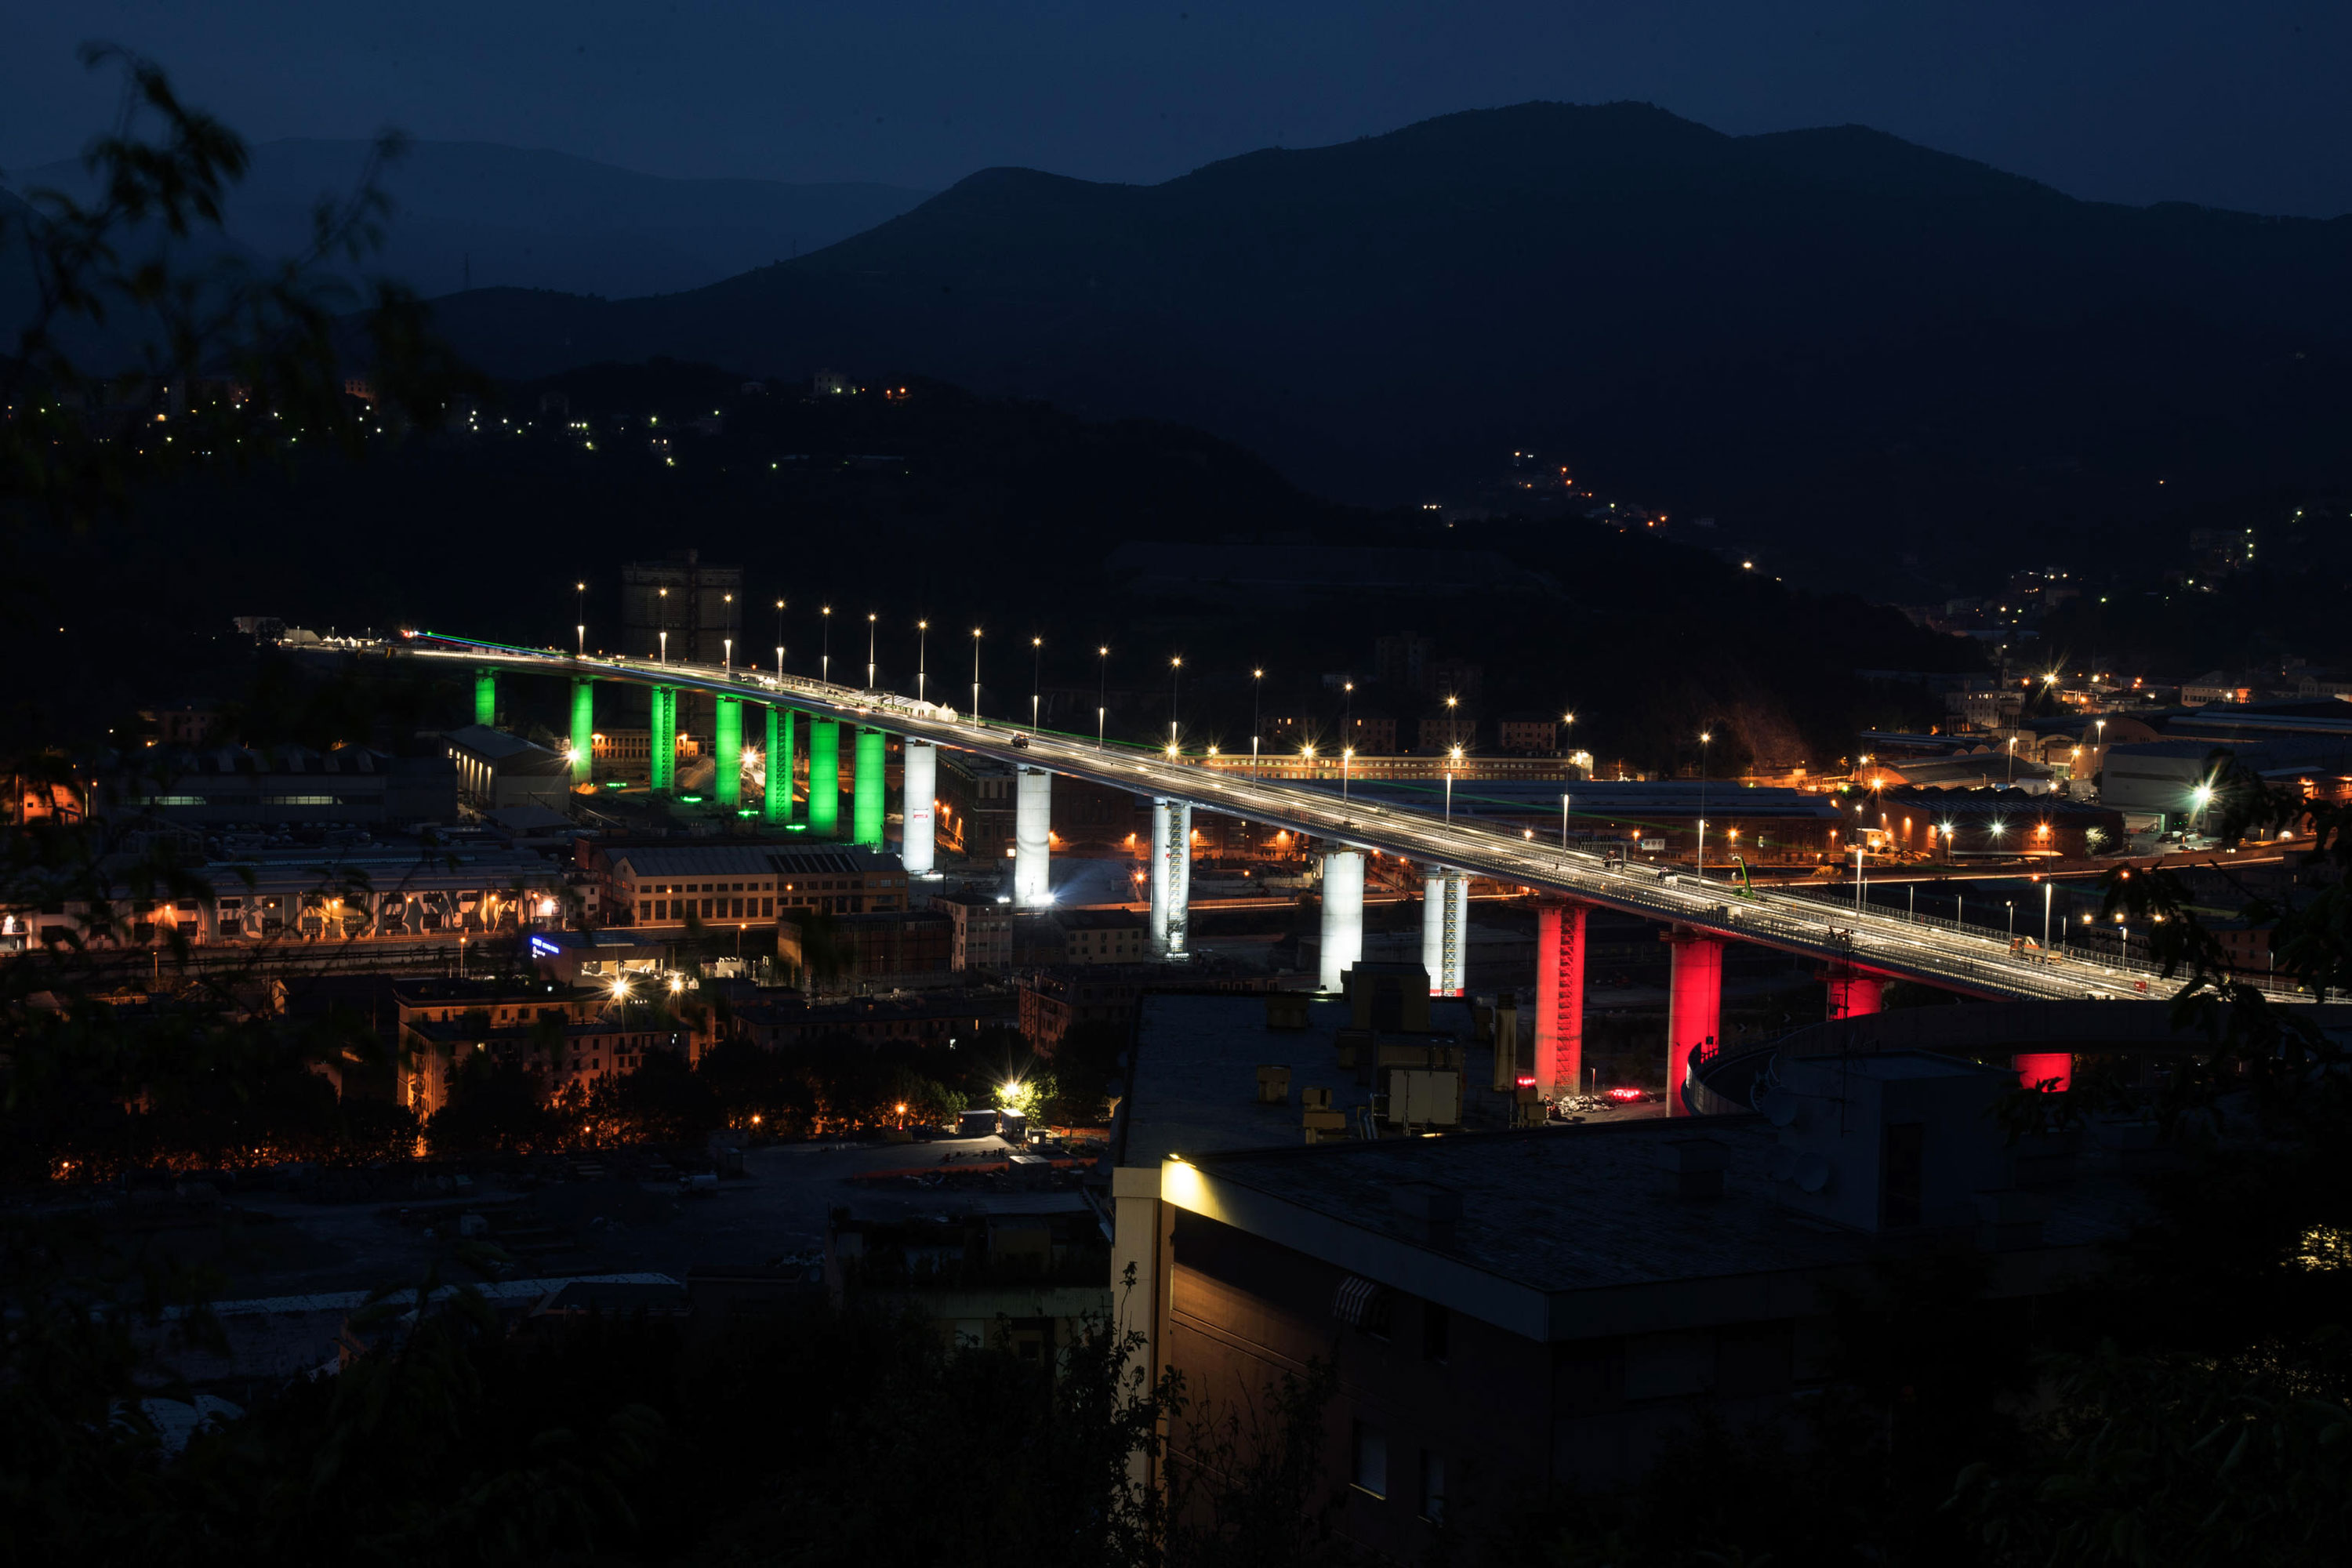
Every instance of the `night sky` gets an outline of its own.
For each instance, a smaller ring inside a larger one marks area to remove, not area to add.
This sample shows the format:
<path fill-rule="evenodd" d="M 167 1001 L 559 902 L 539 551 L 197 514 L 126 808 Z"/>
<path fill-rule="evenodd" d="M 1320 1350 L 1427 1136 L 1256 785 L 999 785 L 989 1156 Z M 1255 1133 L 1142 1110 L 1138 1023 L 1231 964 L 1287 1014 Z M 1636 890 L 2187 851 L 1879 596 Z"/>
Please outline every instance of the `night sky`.
<path fill-rule="evenodd" d="M 389 123 L 421 137 L 549 147 L 660 174 L 880 181 L 937 189 L 980 167 L 1014 163 L 1095 179 L 1150 182 L 1258 146 L 1325 144 L 1457 110 L 1527 100 L 1645 100 L 1729 132 L 1856 121 L 2046 181 L 2075 195 L 2137 203 L 2168 199 L 2319 216 L 2352 212 L 2352 100 L 2341 78 L 2352 52 L 2352 5 L 2319 2 L 1760 0 L 1377 4 L 1377 0 L 1178 0 L 1160 5 L 856 0 L 823 5 L 652 0 L 412 0 L 397 5 L 323 5 L 313 0 L 92 0 L 41 7 L 18 0 L 0 55 L 0 168 L 73 153 L 112 104 L 111 82 L 88 78 L 71 53 L 83 39 L 108 38 L 150 55 L 250 138 L 365 135 Z"/>

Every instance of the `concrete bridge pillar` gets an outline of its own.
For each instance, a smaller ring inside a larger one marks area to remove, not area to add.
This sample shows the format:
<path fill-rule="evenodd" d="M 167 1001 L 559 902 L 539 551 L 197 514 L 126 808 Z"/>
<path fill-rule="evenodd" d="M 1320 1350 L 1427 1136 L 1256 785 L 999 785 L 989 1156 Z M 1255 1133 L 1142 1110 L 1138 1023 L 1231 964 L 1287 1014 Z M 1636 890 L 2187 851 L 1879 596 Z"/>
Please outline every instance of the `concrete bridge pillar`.
<path fill-rule="evenodd" d="M 1724 943 L 1720 938 L 1676 926 L 1663 935 L 1672 949 L 1667 1051 L 1667 1100 L 1670 1117 L 1689 1115 L 1682 1093 L 1694 1052 L 1717 1041 L 1719 1032 L 1720 994 Z"/>
<path fill-rule="evenodd" d="M 1826 1017 L 1831 1020 L 1871 1015 L 1882 1010 L 1882 979 L 1845 965 L 1832 967 L 1825 974 L 1828 996 Z"/>
<path fill-rule="evenodd" d="M 649 787 L 655 794 L 667 795 L 674 789 L 676 771 L 676 692 L 674 689 L 656 687 L 651 690 L 649 748 Z"/>
<path fill-rule="evenodd" d="M 854 844 L 878 851 L 884 847 L 886 837 L 887 735 L 882 731 L 864 727 L 856 731 L 853 783 L 852 840 Z"/>
<path fill-rule="evenodd" d="M 901 847 L 902 860 L 908 876 L 928 876 L 934 869 L 936 844 L 936 748 L 927 742 L 908 738 L 904 742 L 902 774 L 903 822 Z"/>
<path fill-rule="evenodd" d="M 1013 898 L 1016 908 L 1035 909 L 1050 907 L 1051 772 L 1024 764 L 1015 769 L 1015 856 Z"/>
<path fill-rule="evenodd" d="M 837 835 L 839 825 L 839 722 L 834 719 L 819 717 L 811 725 L 808 795 L 808 823 L 810 834 L 828 837 Z"/>
<path fill-rule="evenodd" d="M 1150 868 L 1150 937 L 1155 956 L 1180 961 L 1189 956 L 1189 895 L 1192 820 L 1191 803 L 1160 799 L 1154 802 Z"/>
<path fill-rule="evenodd" d="M 495 726 L 497 711 L 496 674 L 493 668 L 477 669 L 475 679 L 475 724 L 486 727 Z"/>
<path fill-rule="evenodd" d="M 1423 962 L 1433 995 L 1459 996 L 1466 990 L 1466 961 L 1469 932 L 1469 880 L 1463 873 L 1432 866 L 1425 874 L 1423 915 Z"/>
<path fill-rule="evenodd" d="M 570 775 L 574 787 L 593 782 L 593 681 L 584 678 L 575 678 L 572 683 L 571 743 Z"/>
<path fill-rule="evenodd" d="M 1585 955 L 1588 906 L 1571 902 L 1550 902 L 1538 906 L 1537 994 L 1532 1071 L 1538 1091 L 1547 1097 L 1580 1091 L 1584 1088 L 1581 1055 Z"/>
<path fill-rule="evenodd" d="M 2038 1089 L 2045 1083 L 2051 1084 L 2056 1092 L 2064 1092 L 2071 1088 L 2073 1055 L 2066 1052 L 2029 1053 L 2011 1056 L 2011 1066 L 2018 1073 L 2021 1086 L 2029 1089 Z"/>
<path fill-rule="evenodd" d="M 740 804 L 740 770 L 741 700 L 730 697 L 719 697 L 715 701 L 714 735 L 714 795 L 719 806 L 732 813 Z"/>
<path fill-rule="evenodd" d="M 765 710 L 765 779 L 762 802 L 762 822 L 780 826 L 790 822 L 793 815 L 793 783 L 795 746 L 795 713 L 771 704 Z"/>
<path fill-rule="evenodd" d="M 1363 904 L 1366 860 L 1361 851 L 1331 848 L 1322 856 L 1322 903 L 1318 987 L 1324 993 L 1337 993 L 1342 989 L 1344 973 L 1361 959 L 1363 934 Z"/>

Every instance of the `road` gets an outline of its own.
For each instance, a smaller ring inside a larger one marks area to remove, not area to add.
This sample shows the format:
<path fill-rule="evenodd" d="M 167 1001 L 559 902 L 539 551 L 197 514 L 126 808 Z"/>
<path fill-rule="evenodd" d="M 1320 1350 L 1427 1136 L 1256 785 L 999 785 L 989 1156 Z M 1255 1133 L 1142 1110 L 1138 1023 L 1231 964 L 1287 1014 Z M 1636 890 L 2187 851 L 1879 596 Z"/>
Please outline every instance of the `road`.
<path fill-rule="evenodd" d="M 2002 937 L 1954 929 L 1947 921 L 1840 907 L 1827 898 L 1762 888 L 1749 897 L 1672 869 L 1609 865 L 1599 856 L 1422 812 L 1339 798 L 1326 791 L 1208 770 L 1176 754 L 981 721 L 938 704 L 790 676 L 765 675 L 677 663 L 515 648 L 419 631 L 381 647 L 387 655 L 558 679 L 584 678 L 702 691 L 755 701 L 787 700 L 793 706 L 990 757 L 1303 833 L 1339 844 L 1440 866 L 1780 951 L 1853 964 L 1882 976 L 1916 980 L 1985 1000 L 2143 999 L 2164 994 L 2167 986 L 2149 964 L 2120 963 L 2111 956 L 2054 958 L 2012 952 Z"/>

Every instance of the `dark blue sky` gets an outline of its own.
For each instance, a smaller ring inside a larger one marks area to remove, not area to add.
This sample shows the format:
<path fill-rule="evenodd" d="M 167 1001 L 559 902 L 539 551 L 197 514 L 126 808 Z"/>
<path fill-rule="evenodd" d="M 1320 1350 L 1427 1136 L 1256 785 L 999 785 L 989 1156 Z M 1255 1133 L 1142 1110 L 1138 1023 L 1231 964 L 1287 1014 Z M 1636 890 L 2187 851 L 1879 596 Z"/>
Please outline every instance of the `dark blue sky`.
<path fill-rule="evenodd" d="M 474 139 L 559 149 L 653 173 L 880 181 L 937 188 L 988 164 L 1022 163 L 1096 179 L 1154 181 L 1254 147 L 1331 142 L 1452 110 L 1525 100 L 1643 99 L 1730 132 L 1857 121 L 2037 178 L 2081 196 L 2134 202 L 2174 199 L 2315 216 L 2352 212 L 2352 99 L 2341 79 L 2352 53 L 2352 5 L 2072 0 L 1761 0 L 1382 4 L 1376 0 L 1175 0 L 1164 5 L 866 0 L 816 5 L 676 0 L 408 0 L 397 5 L 324 5 L 310 0 L 80 0 L 72 5 L 15 5 L 0 56 L 0 167 L 19 167 L 73 153 L 111 105 L 111 83 L 87 79 L 71 52 L 86 37 L 116 40 L 162 60 L 189 93 L 254 138 L 363 135 L 390 123 L 430 140 Z"/>

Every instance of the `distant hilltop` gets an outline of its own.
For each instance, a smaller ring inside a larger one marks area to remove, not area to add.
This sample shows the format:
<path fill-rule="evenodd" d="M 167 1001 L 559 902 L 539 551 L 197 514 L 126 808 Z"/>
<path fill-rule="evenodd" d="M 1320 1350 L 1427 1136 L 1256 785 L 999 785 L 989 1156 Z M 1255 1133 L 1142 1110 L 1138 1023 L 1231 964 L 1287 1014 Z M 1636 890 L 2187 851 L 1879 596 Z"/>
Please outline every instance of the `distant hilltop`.
<path fill-rule="evenodd" d="M 1972 550 L 2004 527 L 2030 538 L 2034 516 L 2114 513 L 2213 489 L 2327 479 L 2351 461 L 2340 435 L 2352 406 L 2352 220 L 2273 219 L 2176 205 L 2137 208 L 2078 201 L 2037 183 L 1856 126 L 1735 138 L 1643 104 L 1535 104 L 1450 116 L 1331 148 L 1258 151 L 1150 187 L 1094 184 L 1023 169 L 991 169 L 829 248 L 675 296 L 606 301 L 490 289 L 443 301 L 444 327 L 492 372 L 522 377 L 600 360 L 672 356 L 797 379 L 824 365 L 1049 399 L 1089 416 L 1147 416 L 1194 425 L 1264 454 L 1303 485 L 1341 499 L 1391 504 L 1494 470 L 1510 450 L 1540 447 L 1612 493 L 1643 493 L 1739 525 L 1781 529 L 1851 555 L 1856 527 L 1904 529 L 1906 552 Z"/>

